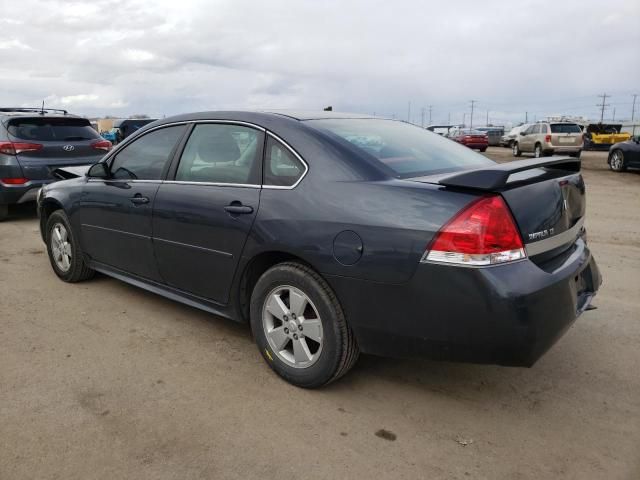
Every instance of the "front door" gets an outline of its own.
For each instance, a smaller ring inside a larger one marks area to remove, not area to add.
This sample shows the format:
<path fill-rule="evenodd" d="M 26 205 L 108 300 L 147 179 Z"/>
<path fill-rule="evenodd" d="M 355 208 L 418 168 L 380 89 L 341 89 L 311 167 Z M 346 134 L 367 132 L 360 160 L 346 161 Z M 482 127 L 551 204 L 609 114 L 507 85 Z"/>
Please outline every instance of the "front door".
<path fill-rule="evenodd" d="M 155 263 L 151 238 L 152 232 L 152 210 L 156 195 L 178 141 L 185 132 L 186 126 L 178 125 L 155 130 L 138 138 L 118 152 L 110 161 L 110 176 L 104 179 L 90 178 L 86 183 L 79 203 L 78 216 L 80 221 L 82 249 L 94 260 L 111 267 L 151 280 L 159 281 L 160 279 Z"/>
<path fill-rule="evenodd" d="M 264 133 L 260 130 L 233 123 L 205 123 L 195 125 L 175 169 L 174 180 L 168 180 L 161 185 L 155 198 L 153 220 L 153 242 L 160 275 L 168 285 L 194 295 L 224 304 L 228 302 L 231 283 L 248 234 L 258 211 L 261 189 L 261 162 Z"/>

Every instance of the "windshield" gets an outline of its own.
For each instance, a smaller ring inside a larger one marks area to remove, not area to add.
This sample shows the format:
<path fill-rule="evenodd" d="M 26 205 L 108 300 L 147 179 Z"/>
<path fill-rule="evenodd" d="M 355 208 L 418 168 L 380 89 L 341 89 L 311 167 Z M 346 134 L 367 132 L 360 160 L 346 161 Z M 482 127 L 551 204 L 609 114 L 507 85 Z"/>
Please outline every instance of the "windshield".
<path fill-rule="evenodd" d="M 550 124 L 551 129 L 551 133 L 580 133 L 582 132 L 579 126 L 576 124 L 557 123 L 557 124 Z"/>
<path fill-rule="evenodd" d="M 392 175 L 398 178 L 406 178 L 480 167 L 495 163 L 483 156 L 437 134 L 403 122 L 378 119 L 323 119 L 306 121 L 315 128 L 349 143 L 375 159 L 391 171 Z"/>
<path fill-rule="evenodd" d="M 70 141 L 89 140 L 100 138 L 99 134 L 92 128 L 88 120 L 80 118 L 20 118 L 11 120 L 8 129 L 9 134 L 15 137 L 23 140 L 44 141 Z"/>

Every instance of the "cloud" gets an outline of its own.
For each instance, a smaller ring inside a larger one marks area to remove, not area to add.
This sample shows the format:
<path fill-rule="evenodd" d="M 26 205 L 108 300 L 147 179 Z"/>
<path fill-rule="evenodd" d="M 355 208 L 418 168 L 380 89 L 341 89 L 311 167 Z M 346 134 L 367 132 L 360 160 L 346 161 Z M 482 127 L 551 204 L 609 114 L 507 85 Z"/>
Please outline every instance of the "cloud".
<path fill-rule="evenodd" d="M 246 0 L 98 0 L 83 2 L 22 0 L 21 10 L 30 12 L 28 23 L 2 19 L 3 39 L 0 44 L 0 95 L 4 104 L 39 104 L 44 97 L 89 115 L 141 113 L 158 116 L 197 110 L 232 108 L 287 108 L 318 109 L 331 104 L 337 109 L 407 118 L 411 101 L 411 120 L 420 121 L 422 108 L 432 105 L 432 121 L 460 121 L 469 111 L 469 99 L 477 99 L 478 119 L 485 119 L 487 110 L 494 122 L 513 122 L 557 112 L 597 116 L 598 93 L 612 94 L 609 116 L 616 107 L 617 117 L 630 115 L 632 95 L 640 86 L 640 63 L 636 59 L 640 36 L 637 24 L 640 8 L 636 0 L 613 0 L 607 3 L 607 15 L 578 1 L 526 1 L 513 5 L 502 2 L 462 0 L 435 4 L 412 0 L 389 2 L 374 0 L 328 1 Z M 12 1 L 0 0 L 6 11 Z M 541 17 L 539 12 L 554 12 Z"/>

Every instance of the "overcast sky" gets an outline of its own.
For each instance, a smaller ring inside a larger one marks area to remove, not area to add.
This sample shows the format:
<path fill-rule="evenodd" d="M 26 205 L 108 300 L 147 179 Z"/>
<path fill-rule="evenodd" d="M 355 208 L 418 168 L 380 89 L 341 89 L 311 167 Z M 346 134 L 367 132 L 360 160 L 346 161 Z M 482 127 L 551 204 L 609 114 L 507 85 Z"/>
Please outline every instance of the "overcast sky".
<path fill-rule="evenodd" d="M 406 119 L 411 101 L 411 121 L 421 123 L 421 109 L 432 106 L 432 122 L 461 122 L 464 113 L 469 124 L 469 99 L 477 100 L 474 124 L 485 124 L 487 112 L 492 123 L 523 121 L 527 110 L 530 119 L 561 113 L 599 118 L 597 94 L 610 93 L 605 117 L 631 118 L 632 93 L 640 93 L 640 0 L 576 1 L 484 1 L 266 0 L 118 0 L 66 1 L 0 0 L 0 105 L 37 106 L 44 98 L 47 106 L 67 108 L 75 113 L 124 116 L 143 113 L 158 116 L 201 110 L 294 108 L 317 109 L 333 104 L 334 110 L 369 113 Z M 635 109 L 640 110 L 640 96 Z"/>

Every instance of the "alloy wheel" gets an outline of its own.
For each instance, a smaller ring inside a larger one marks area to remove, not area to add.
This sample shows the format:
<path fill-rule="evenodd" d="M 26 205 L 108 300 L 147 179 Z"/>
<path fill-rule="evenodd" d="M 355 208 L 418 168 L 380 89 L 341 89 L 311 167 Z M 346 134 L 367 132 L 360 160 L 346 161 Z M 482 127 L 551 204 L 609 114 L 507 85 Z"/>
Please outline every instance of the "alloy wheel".
<path fill-rule="evenodd" d="M 271 291 L 265 298 L 262 314 L 262 324 L 266 338 L 271 348 L 282 362 L 294 368 L 307 368 L 316 363 L 322 351 L 323 341 L 323 331 L 321 318 L 317 309 L 309 297 L 301 290 L 292 286 L 279 286 Z"/>
<path fill-rule="evenodd" d="M 72 250 L 67 229 L 62 223 L 55 223 L 51 231 L 50 242 L 54 261 L 56 265 L 61 271 L 66 273 L 71 268 Z"/>
<path fill-rule="evenodd" d="M 611 165 L 611 169 L 615 171 L 619 171 L 623 170 L 624 166 L 624 156 L 622 152 L 620 150 L 616 150 L 612 155 L 610 165 Z"/>

